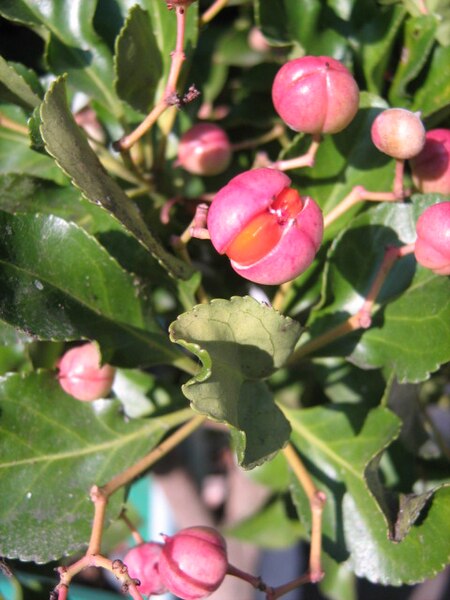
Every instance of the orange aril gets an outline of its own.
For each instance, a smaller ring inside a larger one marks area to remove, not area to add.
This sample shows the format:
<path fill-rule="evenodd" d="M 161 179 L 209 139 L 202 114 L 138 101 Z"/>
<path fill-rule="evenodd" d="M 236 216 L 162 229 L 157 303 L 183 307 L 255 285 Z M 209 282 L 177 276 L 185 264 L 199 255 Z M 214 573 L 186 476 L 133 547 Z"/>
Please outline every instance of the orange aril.
<path fill-rule="evenodd" d="M 240 265 L 247 266 L 255 263 L 268 254 L 279 241 L 282 235 L 284 225 L 290 220 L 296 217 L 302 209 L 303 203 L 299 194 L 293 188 L 284 188 L 277 196 L 268 210 L 255 216 L 242 230 L 229 245 L 226 251 L 228 257 Z"/>

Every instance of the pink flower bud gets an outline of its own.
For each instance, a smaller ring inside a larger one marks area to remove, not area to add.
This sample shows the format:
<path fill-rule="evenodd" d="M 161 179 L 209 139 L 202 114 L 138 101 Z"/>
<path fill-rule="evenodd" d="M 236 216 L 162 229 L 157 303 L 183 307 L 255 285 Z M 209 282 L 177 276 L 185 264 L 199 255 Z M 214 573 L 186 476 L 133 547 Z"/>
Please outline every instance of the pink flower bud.
<path fill-rule="evenodd" d="M 429 130 L 426 134 L 426 139 L 425 144 L 421 152 L 411 160 L 410 164 L 414 183 L 419 190 L 424 193 L 438 193 L 450 195 L 450 129 L 442 129 Z"/>
<path fill-rule="evenodd" d="M 417 155 L 422 149 L 425 143 L 425 129 L 421 120 L 419 113 L 415 113 L 405 109 L 397 108 L 391 108 L 383 111 L 376 117 L 372 125 L 371 132 L 372 141 L 377 148 L 382 152 L 396 159 L 409 159 Z"/>
<path fill-rule="evenodd" d="M 163 545 L 155 542 L 146 542 L 130 549 L 125 556 L 123 561 L 128 568 L 128 572 L 131 578 L 139 580 L 140 584 L 138 587 L 139 592 L 146 595 L 159 595 L 167 592 L 167 588 L 163 583 L 160 576 L 158 567 Z"/>
<path fill-rule="evenodd" d="M 439 275 L 450 275 L 450 201 L 431 205 L 422 213 L 417 222 L 416 227 L 417 239 L 415 243 L 415 256 L 418 263 Z"/>
<path fill-rule="evenodd" d="M 217 193 L 208 211 L 207 224 L 212 244 L 219 253 L 228 255 L 234 270 L 246 279 L 260 284 L 277 285 L 293 279 L 308 268 L 315 256 L 321 244 L 323 233 L 323 220 L 321 211 L 315 201 L 308 197 L 301 197 L 290 185 L 291 181 L 287 175 L 274 169 L 263 168 L 247 171 L 235 177 Z"/>
<path fill-rule="evenodd" d="M 110 392 L 115 374 L 115 369 L 108 364 L 101 366 L 100 362 L 101 358 L 97 346 L 93 343 L 88 343 L 71 349 L 65 353 L 58 363 L 59 374 L 58 378 L 61 386 L 66 393 L 82 401 L 91 401 L 107 396 Z"/>
<path fill-rule="evenodd" d="M 159 564 L 159 569 L 161 577 L 170 592 L 184 600 L 198 600 L 206 597 L 219 588 L 227 572 L 228 564 L 225 539 L 214 529 L 209 527 L 198 527 L 185 528 L 172 537 L 166 537 Z"/>
<path fill-rule="evenodd" d="M 249 45 L 251 49 L 255 50 L 256 52 L 265 53 L 269 52 L 271 50 L 271 46 L 268 41 L 259 28 L 255 27 L 252 27 L 249 32 L 247 40 Z"/>
<path fill-rule="evenodd" d="M 359 90 L 355 80 L 347 68 L 338 61 L 330 57 L 324 56 L 307 56 L 286 62 L 279 70 L 274 80 L 272 90 L 272 98 L 275 109 L 285 123 L 293 130 L 310 134 L 336 133 L 345 128 L 354 117 L 358 109 L 359 101 Z"/>
<path fill-rule="evenodd" d="M 190 129 L 181 137 L 178 149 L 178 164 L 191 173 L 206 176 L 216 175 L 225 171 L 231 162 L 232 150 L 228 136 L 222 128 L 212 123 L 200 123 L 195 125 Z"/>

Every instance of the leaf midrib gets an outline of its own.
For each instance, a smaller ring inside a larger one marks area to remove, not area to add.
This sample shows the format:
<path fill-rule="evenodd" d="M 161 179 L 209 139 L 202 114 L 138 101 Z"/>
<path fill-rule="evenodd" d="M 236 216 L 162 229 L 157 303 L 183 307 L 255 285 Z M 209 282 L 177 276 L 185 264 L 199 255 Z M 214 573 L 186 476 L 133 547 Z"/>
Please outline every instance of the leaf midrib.
<path fill-rule="evenodd" d="M 44 462 L 51 462 L 57 460 L 66 460 L 72 458 L 77 458 L 91 454 L 103 453 L 111 449 L 118 449 L 131 443 L 153 430 L 157 431 L 158 426 L 165 431 L 170 427 L 163 422 L 152 421 L 141 428 L 129 434 L 123 435 L 99 444 L 91 445 L 85 448 L 62 452 L 55 454 L 44 454 L 19 460 L 2 463 L 0 463 L 0 470 L 26 465 L 33 465 Z"/>

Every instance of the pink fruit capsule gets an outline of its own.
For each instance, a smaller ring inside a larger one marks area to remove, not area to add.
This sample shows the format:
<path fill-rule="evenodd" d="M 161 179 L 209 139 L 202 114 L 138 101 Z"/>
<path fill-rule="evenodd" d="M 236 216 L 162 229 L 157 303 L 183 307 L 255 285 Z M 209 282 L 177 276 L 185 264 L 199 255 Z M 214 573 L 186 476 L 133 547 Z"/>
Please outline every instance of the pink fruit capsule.
<path fill-rule="evenodd" d="M 115 369 L 108 364 L 101 366 L 101 357 L 97 346 L 93 343 L 88 343 L 71 349 L 64 354 L 58 364 L 59 373 L 58 377 L 60 385 L 66 393 L 82 401 L 91 401 L 107 396 L 111 389 L 115 374 Z"/>
<path fill-rule="evenodd" d="M 414 183 L 419 190 L 424 193 L 438 193 L 450 195 L 450 129 L 441 128 L 428 131 L 426 134 L 425 144 L 421 152 L 410 161 L 413 179 Z"/>
<path fill-rule="evenodd" d="M 134 547 L 129 550 L 124 558 L 124 562 L 128 569 L 129 576 L 140 581 L 138 588 L 140 593 L 148 595 L 159 595 L 168 591 L 162 581 L 159 572 L 159 562 L 163 546 L 159 543 L 153 542 L 146 542 Z"/>
<path fill-rule="evenodd" d="M 197 526 L 184 529 L 171 537 L 166 537 L 159 564 L 159 571 L 162 579 L 170 592 L 183 600 L 199 600 L 207 597 L 220 586 L 227 572 L 228 563 L 225 540 L 214 528 Z"/>
<path fill-rule="evenodd" d="M 359 103 L 359 90 L 355 80 L 347 68 L 338 61 L 330 57 L 324 56 L 306 56 L 288 62 L 280 68 L 274 80 L 272 90 L 272 98 L 275 109 L 285 123 L 295 131 L 314 134 L 331 133 L 337 133 L 346 127 L 356 115 Z"/>
<path fill-rule="evenodd" d="M 417 239 L 415 243 L 415 256 L 418 263 L 439 275 L 450 275 L 450 201 L 432 205 L 426 209 L 420 216 L 417 222 L 416 227 Z"/>
<path fill-rule="evenodd" d="M 291 181 L 287 175 L 274 169 L 263 168 L 247 171 L 235 177 L 217 193 L 208 211 L 207 224 L 212 243 L 217 251 L 228 256 L 235 271 L 245 278 L 256 283 L 272 285 L 277 285 L 293 279 L 308 268 L 315 256 L 321 244 L 323 233 L 323 220 L 321 211 L 315 201 L 308 197 L 301 197 L 297 191 L 290 187 Z"/>
<path fill-rule="evenodd" d="M 425 143 L 425 129 L 420 118 L 420 114 L 401 108 L 384 109 L 375 119 L 371 128 L 371 135 L 374 145 L 382 152 L 396 159 L 402 160 L 411 158 L 417 155 L 422 149 Z"/>
<path fill-rule="evenodd" d="M 225 131 L 220 127 L 212 123 L 200 123 L 195 125 L 190 129 L 181 137 L 178 149 L 178 159 L 177 163 L 190 173 L 206 176 L 216 175 L 225 171 L 231 162 L 232 152 L 231 144 Z"/>

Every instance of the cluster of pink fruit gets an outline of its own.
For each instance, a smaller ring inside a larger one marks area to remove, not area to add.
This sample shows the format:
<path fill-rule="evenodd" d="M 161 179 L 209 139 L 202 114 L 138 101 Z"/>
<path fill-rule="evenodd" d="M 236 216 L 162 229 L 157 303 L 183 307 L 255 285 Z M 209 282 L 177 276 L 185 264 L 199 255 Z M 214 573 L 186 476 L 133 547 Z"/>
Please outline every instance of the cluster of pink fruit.
<path fill-rule="evenodd" d="M 229 257 L 234 270 L 247 279 L 256 283 L 275 285 L 294 279 L 310 266 L 321 244 L 323 233 L 323 221 L 320 209 L 312 198 L 302 196 L 290 186 L 292 181 L 283 173 L 271 167 L 247 171 L 235 177 L 217 193 L 208 211 L 207 227 L 212 244 L 218 252 Z M 351 122 L 358 110 L 359 92 L 356 82 L 346 67 L 333 58 L 306 56 L 286 63 L 278 72 L 273 83 L 272 96 L 274 107 L 281 118 L 292 130 L 317 136 L 341 131 Z M 450 130 L 438 129 L 426 133 L 419 114 L 403 109 L 394 108 L 383 111 L 375 120 L 372 129 L 372 140 L 379 150 L 398 160 L 410 159 L 413 181 L 420 192 L 450 194 Z M 178 163 L 191 173 L 208 176 L 224 172 L 231 162 L 232 145 L 225 131 L 216 124 L 202 123 L 193 126 L 181 139 L 179 144 Z M 418 231 L 419 242 L 415 258 L 424 266 L 444 275 L 450 268 L 449 243 L 450 203 L 442 203 L 439 212 L 440 228 L 427 235 L 422 225 Z M 445 266 L 440 258 L 436 263 L 431 255 L 444 257 Z M 425 251 L 426 243 L 431 247 Z"/>
<path fill-rule="evenodd" d="M 220 586 L 229 569 L 225 539 L 213 528 L 197 526 L 183 529 L 172 537 L 164 536 L 164 543 L 146 542 L 130 549 L 124 558 L 124 562 L 131 577 L 139 581 L 138 590 L 145 595 L 158 595 L 168 592 L 172 593 L 183 600 L 199 600 L 208 596 Z"/>

